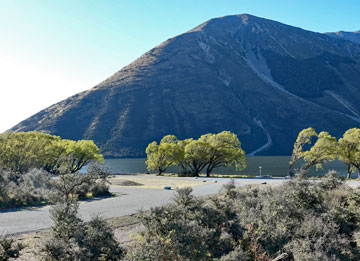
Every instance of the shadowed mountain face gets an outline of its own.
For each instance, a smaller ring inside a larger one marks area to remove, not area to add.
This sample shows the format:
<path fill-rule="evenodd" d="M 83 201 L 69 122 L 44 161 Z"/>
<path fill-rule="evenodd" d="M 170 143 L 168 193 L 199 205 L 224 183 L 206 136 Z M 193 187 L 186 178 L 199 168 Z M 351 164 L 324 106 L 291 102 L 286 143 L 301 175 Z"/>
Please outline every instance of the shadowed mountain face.
<path fill-rule="evenodd" d="M 130 64 L 94 88 L 73 96 L 50 107 L 25 120 L 13 128 L 14 131 L 26 131 L 33 130 L 44 131 L 70 139 L 93 139 L 102 150 L 105 156 L 122 157 L 129 156 L 143 156 L 147 144 L 154 140 L 160 140 L 164 135 L 173 134 L 181 139 L 192 137 L 197 138 L 204 133 L 228 130 L 237 133 L 247 154 L 256 155 L 289 155 L 298 132 L 310 126 L 314 127 L 317 131 L 326 130 L 338 137 L 348 128 L 360 126 L 360 45 L 353 42 L 334 38 L 324 34 L 307 31 L 273 21 L 244 14 L 213 19 L 202 24 L 188 32 L 170 39 L 152 49 Z"/>

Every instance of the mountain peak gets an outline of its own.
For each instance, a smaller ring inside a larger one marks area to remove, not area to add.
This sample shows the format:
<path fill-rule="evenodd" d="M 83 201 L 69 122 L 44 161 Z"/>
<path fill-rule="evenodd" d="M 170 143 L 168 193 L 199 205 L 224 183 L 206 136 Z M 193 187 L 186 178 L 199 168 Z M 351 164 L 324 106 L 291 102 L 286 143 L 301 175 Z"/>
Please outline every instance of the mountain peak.
<path fill-rule="evenodd" d="M 358 126 L 360 122 L 360 106 L 358 102 L 360 98 L 360 45 L 340 39 L 333 39 L 327 36 L 247 14 L 239 14 L 211 19 L 186 33 L 174 37 L 153 48 L 91 90 L 75 95 L 44 110 L 20 123 L 11 130 L 16 131 L 26 131 L 33 130 L 44 131 L 69 139 L 93 139 L 105 155 L 114 157 L 143 156 L 148 143 L 155 140 L 159 141 L 164 135 L 172 134 L 181 139 L 193 137 L 197 138 L 205 133 L 215 133 L 227 130 L 237 133 L 248 154 L 279 155 L 288 155 L 299 131 L 310 126 L 319 131 L 326 130 L 338 137 L 348 128 Z"/>
<path fill-rule="evenodd" d="M 210 26 L 211 30 L 219 28 L 224 29 L 235 27 L 238 27 L 242 25 L 247 25 L 253 21 L 259 20 L 268 20 L 266 19 L 258 17 L 248 14 L 244 13 L 244 14 L 233 15 L 229 15 L 215 18 L 213 18 L 197 26 L 189 31 L 187 32 L 191 32 L 202 31 L 208 29 Z"/>

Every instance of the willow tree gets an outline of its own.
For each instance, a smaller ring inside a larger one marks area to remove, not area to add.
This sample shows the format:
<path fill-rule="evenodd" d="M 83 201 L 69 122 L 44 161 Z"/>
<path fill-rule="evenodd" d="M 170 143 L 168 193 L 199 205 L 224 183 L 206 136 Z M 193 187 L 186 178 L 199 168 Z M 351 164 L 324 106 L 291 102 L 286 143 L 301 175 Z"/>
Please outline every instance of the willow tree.
<path fill-rule="evenodd" d="M 200 136 L 199 140 L 207 144 L 207 149 L 206 162 L 207 160 L 206 169 L 206 175 L 209 177 L 211 173 L 215 168 L 224 167 L 235 165 L 236 169 L 239 170 L 246 168 L 246 163 L 245 152 L 241 149 L 241 144 L 236 134 L 232 133 L 229 131 L 224 131 L 217 134 L 207 134 Z"/>
<path fill-rule="evenodd" d="M 157 171 L 159 176 L 169 168 L 169 167 L 176 164 L 183 156 L 183 151 L 181 147 L 177 144 L 177 140 L 176 136 L 172 135 L 167 135 L 161 140 L 159 144 L 155 141 L 149 144 L 146 149 L 147 159 L 146 161 L 147 169 L 151 171 Z"/>
<path fill-rule="evenodd" d="M 198 176 L 199 174 L 205 167 L 208 163 L 209 148 L 209 144 L 206 142 L 199 140 L 192 140 L 185 146 L 184 155 L 184 160 L 186 164 L 186 165 L 191 171 L 191 172 L 194 176 Z"/>
<path fill-rule="evenodd" d="M 74 173 L 78 171 L 83 167 L 92 161 L 103 162 L 104 158 L 100 152 L 100 150 L 92 140 L 81 140 L 77 141 L 69 140 L 63 140 L 60 143 L 60 147 L 64 148 L 64 152 L 62 152 L 72 160 L 69 163 L 71 173 Z"/>
<path fill-rule="evenodd" d="M 336 138 L 331 136 L 328 132 L 323 131 L 319 133 L 318 138 L 314 145 L 308 150 L 303 152 L 303 158 L 305 162 L 301 169 L 301 175 L 304 176 L 312 166 L 316 165 L 316 169 L 321 169 L 323 164 L 328 161 L 332 161 L 336 158 L 337 152 L 337 143 Z"/>
<path fill-rule="evenodd" d="M 43 169 L 49 172 L 57 174 L 60 162 L 59 161 L 60 158 L 67 157 L 72 158 L 72 162 L 67 162 L 71 168 L 71 172 L 75 172 L 91 161 L 103 161 L 103 157 L 100 152 L 100 149 L 90 140 L 84 140 L 76 141 L 61 139 L 60 137 L 39 132 L 32 131 L 30 132 L 22 132 L 16 133 L 10 132 L 0 135 L 0 165 L 3 169 L 19 173 L 23 173 L 28 171 L 32 168 Z"/>
<path fill-rule="evenodd" d="M 313 138 L 319 136 L 313 128 L 309 127 L 309 128 L 303 130 L 299 133 L 294 145 L 290 162 L 289 163 L 289 176 L 292 177 L 294 176 L 294 166 L 296 162 L 297 162 L 304 157 L 304 146 L 307 144 L 311 144 Z"/>
<path fill-rule="evenodd" d="M 54 148 L 60 139 L 59 137 L 43 133 L 31 131 L 33 132 L 24 132 L 16 133 L 10 132 L 1 134 L 0 141 L 0 166 L 5 169 L 13 172 L 22 173 L 29 171 L 32 168 L 44 169 L 48 165 L 53 163 L 58 155 L 59 150 Z"/>
<path fill-rule="evenodd" d="M 345 163 L 347 170 L 347 178 L 351 178 L 351 173 L 355 172 L 355 169 L 358 169 L 360 172 L 360 129 L 356 128 L 353 128 L 348 130 L 344 133 L 343 137 L 338 140 L 337 153 L 337 158 L 341 161 Z"/>
<path fill-rule="evenodd" d="M 192 171 L 191 170 L 188 163 L 185 158 L 185 147 L 195 139 L 189 138 L 188 139 L 180 140 L 177 141 L 177 143 L 180 148 L 182 152 L 182 154 L 180 158 L 179 156 L 177 163 L 176 161 L 176 165 L 180 166 L 182 174 L 186 175 L 191 174 Z"/>

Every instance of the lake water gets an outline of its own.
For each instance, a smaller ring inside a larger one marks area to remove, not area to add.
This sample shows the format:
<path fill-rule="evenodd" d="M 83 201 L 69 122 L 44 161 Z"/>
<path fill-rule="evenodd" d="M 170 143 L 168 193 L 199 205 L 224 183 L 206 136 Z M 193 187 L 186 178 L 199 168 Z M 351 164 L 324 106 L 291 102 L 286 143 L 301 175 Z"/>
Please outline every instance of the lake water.
<path fill-rule="evenodd" d="M 234 167 L 214 169 L 214 173 L 219 174 L 234 174 L 254 176 L 259 176 L 259 167 L 261 166 L 262 175 L 269 175 L 283 177 L 288 175 L 288 163 L 291 157 L 287 156 L 254 156 L 252 157 L 247 157 L 247 167 L 241 171 L 236 171 Z M 115 173 L 147 173 L 145 158 L 123 158 L 119 159 L 106 159 L 105 164 Z M 309 174 L 313 176 L 320 176 L 325 174 L 328 170 L 332 169 L 336 170 L 339 174 L 346 175 L 346 171 L 345 164 L 339 161 L 335 161 L 324 164 L 324 170 L 315 171 L 315 167 L 311 167 Z M 165 171 L 168 173 L 179 173 L 179 168 L 174 166 Z M 300 163 L 296 166 L 299 167 Z M 357 177 L 357 174 L 353 176 Z"/>

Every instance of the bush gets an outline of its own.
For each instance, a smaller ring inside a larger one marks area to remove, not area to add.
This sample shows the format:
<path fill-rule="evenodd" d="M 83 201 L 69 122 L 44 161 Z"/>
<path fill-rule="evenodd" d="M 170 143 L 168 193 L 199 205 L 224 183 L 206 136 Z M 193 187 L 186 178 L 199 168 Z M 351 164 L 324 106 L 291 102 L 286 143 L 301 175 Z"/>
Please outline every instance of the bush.
<path fill-rule="evenodd" d="M 109 169 L 103 165 L 94 162 L 89 165 L 88 170 L 86 174 L 82 174 L 77 182 L 81 183 L 76 190 L 74 194 L 77 194 L 78 198 L 83 199 L 87 198 L 89 193 L 92 197 L 106 196 L 110 196 L 108 177 L 111 175 Z M 82 182 L 79 180 L 82 179 Z"/>
<path fill-rule="evenodd" d="M 85 223 L 77 216 L 78 210 L 78 204 L 73 201 L 69 200 L 64 202 L 59 202 L 52 208 L 50 213 L 54 223 L 52 230 L 52 238 L 44 244 L 43 250 L 44 256 L 46 260 L 118 260 L 122 258 L 124 254 L 124 249 L 119 246 L 109 225 L 104 220 L 99 217 L 93 217 L 89 223 Z"/>
<path fill-rule="evenodd" d="M 51 181 L 50 183 L 51 176 L 47 172 L 40 170 L 34 169 L 26 173 L 22 174 L 18 174 L 0 169 L 0 208 L 4 208 L 15 207 L 39 204 L 47 202 L 49 196 L 51 192 Z"/>
<path fill-rule="evenodd" d="M 220 201 L 215 198 L 207 202 L 195 198 L 191 193 L 191 188 L 178 189 L 173 202 L 170 206 L 153 208 L 148 215 L 143 215 L 143 223 L 146 229 L 138 238 L 136 243 L 129 252 L 128 257 L 131 260 L 210 260 L 220 257 L 224 253 L 229 253 L 235 248 L 236 244 L 241 237 L 243 229 L 238 225 L 237 214 L 232 210 L 231 206 L 227 200 Z"/>
<path fill-rule="evenodd" d="M 14 241 L 5 237 L 0 238 L 0 260 L 2 261 L 6 261 L 10 259 L 11 258 L 18 258 L 20 255 L 20 251 L 25 247 L 21 244 L 14 244 Z"/>
<path fill-rule="evenodd" d="M 143 222 L 145 229 L 138 237 L 134 245 L 130 248 L 127 256 L 129 260 L 276 260 L 360 260 L 360 191 L 343 185 L 342 181 L 336 177 L 336 173 L 330 172 L 325 179 L 319 182 L 313 182 L 295 179 L 276 187 L 270 186 L 259 187 L 249 186 L 236 189 L 233 180 L 223 188 L 223 195 L 205 200 L 198 199 L 192 196 L 190 188 L 179 190 L 171 205 L 151 209 L 149 214 L 144 215 Z"/>
<path fill-rule="evenodd" d="M 85 225 L 84 237 L 78 243 L 81 249 L 83 249 L 84 255 L 86 260 L 119 260 L 125 253 L 123 248 L 121 248 L 115 238 L 111 228 L 106 221 L 101 218 L 97 216 L 90 220 L 90 222 Z"/>
<path fill-rule="evenodd" d="M 107 179 L 110 173 L 106 168 L 99 164 L 90 164 L 88 174 L 71 173 L 71 165 L 67 164 L 74 159 L 70 156 L 61 159 L 58 171 L 61 175 L 55 176 L 43 170 L 33 169 L 26 173 L 17 173 L 0 169 L 0 208 L 4 208 L 19 207 L 39 204 L 43 204 L 56 201 L 55 197 L 67 195 L 67 197 L 75 197 L 81 199 L 85 199 L 89 196 L 110 196 L 108 180 Z"/>

